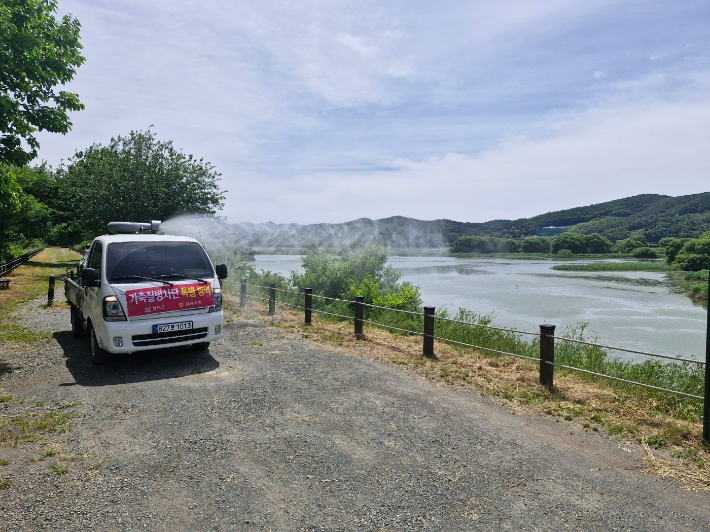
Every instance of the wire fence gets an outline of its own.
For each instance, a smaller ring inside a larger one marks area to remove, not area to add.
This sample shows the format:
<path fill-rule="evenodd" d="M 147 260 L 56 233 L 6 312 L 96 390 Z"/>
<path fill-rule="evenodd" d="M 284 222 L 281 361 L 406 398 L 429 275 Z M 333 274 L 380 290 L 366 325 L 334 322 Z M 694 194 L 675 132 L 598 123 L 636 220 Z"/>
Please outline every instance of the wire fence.
<path fill-rule="evenodd" d="M 581 346 L 583 360 L 589 364 L 602 367 L 608 351 L 618 351 L 700 368 L 706 367 L 706 362 L 700 360 L 608 345 L 590 341 L 580 338 L 555 335 L 553 325 L 541 325 L 540 332 L 526 331 L 476 322 L 472 319 L 458 319 L 435 313 L 434 307 L 424 307 L 424 312 L 386 307 L 365 303 L 363 296 L 352 300 L 313 294 L 309 288 L 305 292 L 283 288 L 276 288 L 272 282 L 269 286 L 246 283 L 242 278 L 240 290 L 242 307 L 246 300 L 265 301 L 269 303 L 269 313 L 273 315 L 277 303 L 293 309 L 305 311 L 305 322 L 310 325 L 312 313 L 342 320 L 353 320 L 355 335 L 362 335 L 364 324 L 411 335 L 423 336 L 423 355 L 434 357 L 434 340 L 460 347 L 473 349 L 502 356 L 509 356 L 538 363 L 540 367 L 540 383 L 550 387 L 554 385 L 554 367 L 620 383 L 637 386 L 657 392 L 672 394 L 688 399 L 705 401 L 704 396 L 694 392 L 698 385 L 697 379 L 689 385 L 692 389 L 675 389 L 652 382 L 642 382 L 618 374 L 612 375 L 593 367 L 581 367 L 570 362 L 570 344 Z M 619 361 L 617 367 L 623 369 L 633 368 L 633 364 Z M 652 367 L 663 370 L 664 365 Z M 532 341 L 526 341 L 524 337 L 532 337 Z M 389 314 L 389 319 L 382 319 Z"/>
<path fill-rule="evenodd" d="M 46 248 L 42 247 L 31 251 L 24 254 L 23 255 L 8 262 L 0 265 L 0 276 L 2 276 L 12 272 L 15 269 L 28 261 L 40 252 Z"/>

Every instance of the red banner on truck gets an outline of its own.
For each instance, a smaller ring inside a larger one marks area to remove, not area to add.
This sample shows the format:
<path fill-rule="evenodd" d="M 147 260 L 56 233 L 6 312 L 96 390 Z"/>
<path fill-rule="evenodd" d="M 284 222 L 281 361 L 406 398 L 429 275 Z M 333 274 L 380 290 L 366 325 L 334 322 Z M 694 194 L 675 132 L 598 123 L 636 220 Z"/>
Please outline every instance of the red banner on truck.
<path fill-rule="evenodd" d="M 211 286 L 207 283 L 200 283 L 196 284 L 187 284 L 130 290 L 126 291 L 127 311 L 129 317 L 141 316 L 176 311 L 208 307 L 214 304 Z"/>

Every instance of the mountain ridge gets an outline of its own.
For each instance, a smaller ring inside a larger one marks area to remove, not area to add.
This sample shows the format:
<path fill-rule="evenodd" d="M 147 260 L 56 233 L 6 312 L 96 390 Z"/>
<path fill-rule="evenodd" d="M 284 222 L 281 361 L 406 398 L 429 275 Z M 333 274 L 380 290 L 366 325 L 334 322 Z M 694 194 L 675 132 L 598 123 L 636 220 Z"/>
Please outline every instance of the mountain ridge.
<path fill-rule="evenodd" d="M 302 249 L 311 244 L 331 248 L 345 248 L 374 243 L 397 249 L 446 248 L 461 236 L 482 236 L 517 239 L 535 235 L 536 229 L 549 226 L 560 226 L 585 234 L 597 233 L 614 241 L 638 234 L 645 236 L 649 242 L 655 243 L 664 237 L 693 238 L 710 229 L 710 192 L 695 194 L 675 197 L 655 194 L 643 194 L 596 204 L 549 212 L 532 217 L 513 220 L 493 220 L 486 222 L 461 222 L 445 219 L 427 221 L 397 215 L 375 220 L 364 218 L 341 223 L 287 224 L 243 222 L 232 224 L 216 217 L 190 215 L 165 221 L 163 227 L 169 233 L 188 234 L 219 246 L 245 246 L 257 249 Z"/>

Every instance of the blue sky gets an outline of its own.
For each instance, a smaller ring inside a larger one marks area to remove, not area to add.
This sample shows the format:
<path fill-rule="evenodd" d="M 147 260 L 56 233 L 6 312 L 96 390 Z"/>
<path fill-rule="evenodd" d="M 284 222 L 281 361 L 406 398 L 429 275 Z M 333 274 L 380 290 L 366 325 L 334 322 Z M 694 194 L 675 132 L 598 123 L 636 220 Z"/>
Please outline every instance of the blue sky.
<path fill-rule="evenodd" d="M 72 114 L 73 130 L 66 135 L 40 134 L 40 157 L 55 165 L 95 142 L 106 144 L 111 137 L 151 126 L 158 138 L 215 165 L 229 194 L 222 214 L 231 222 L 318 223 L 401 215 L 424 219 L 444 218 L 472 222 L 522 217 L 644 193 L 679 195 L 710 191 L 710 4 L 707 0 L 487 1 L 340 0 L 214 1 L 160 0 L 59 0 L 60 13 L 70 12 L 81 21 L 85 61 L 69 88 L 78 93 L 87 110 Z"/>

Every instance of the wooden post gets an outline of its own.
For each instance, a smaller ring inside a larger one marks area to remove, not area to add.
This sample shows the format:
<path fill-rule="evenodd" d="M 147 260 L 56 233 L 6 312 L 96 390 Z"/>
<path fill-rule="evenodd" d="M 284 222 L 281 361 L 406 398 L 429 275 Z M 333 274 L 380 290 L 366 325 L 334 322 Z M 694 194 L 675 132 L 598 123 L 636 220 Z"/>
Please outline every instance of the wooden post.
<path fill-rule="evenodd" d="M 554 384 L 554 355 L 554 337 L 555 325 L 544 324 L 540 326 L 541 337 L 540 335 L 540 364 L 539 368 L 540 378 L 540 384 L 551 388 Z"/>
<path fill-rule="evenodd" d="M 246 278 L 242 278 L 240 281 L 240 307 L 242 308 L 246 306 L 246 293 L 247 289 L 246 284 Z"/>
<path fill-rule="evenodd" d="M 424 307 L 424 322 L 423 351 L 423 355 L 429 357 L 434 357 L 434 346 L 435 324 L 435 307 Z"/>
<path fill-rule="evenodd" d="M 304 306 L 305 310 L 305 325 L 311 325 L 312 321 L 312 294 L 313 288 L 305 288 L 305 302 Z"/>
<path fill-rule="evenodd" d="M 355 310 L 355 314 L 354 329 L 355 335 L 359 337 L 363 335 L 363 327 L 364 305 L 364 296 L 356 296 Z"/>
<path fill-rule="evenodd" d="M 51 306 L 53 305 L 55 286 L 55 276 L 51 275 L 53 276 L 49 276 L 48 298 L 48 301 L 47 306 Z"/>
<path fill-rule="evenodd" d="M 272 317 L 275 313 L 275 283 L 270 283 L 269 286 L 269 309 L 268 314 Z"/>

